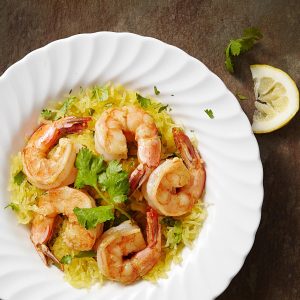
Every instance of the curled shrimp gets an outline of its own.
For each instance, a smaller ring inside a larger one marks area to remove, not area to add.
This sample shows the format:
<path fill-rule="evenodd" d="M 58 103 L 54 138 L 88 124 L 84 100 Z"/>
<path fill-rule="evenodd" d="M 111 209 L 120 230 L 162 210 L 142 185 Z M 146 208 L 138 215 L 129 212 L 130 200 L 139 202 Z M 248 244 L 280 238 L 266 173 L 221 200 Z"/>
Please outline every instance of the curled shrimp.
<path fill-rule="evenodd" d="M 177 157 L 165 161 L 154 170 L 149 177 L 147 182 L 142 187 L 143 194 L 149 205 L 156 209 L 160 214 L 168 216 L 179 216 L 189 212 L 201 196 L 204 189 L 206 176 L 205 169 L 201 158 L 197 150 L 192 144 L 189 138 L 185 135 L 183 131 L 177 128 L 173 128 L 174 141 L 182 159 Z"/>
<path fill-rule="evenodd" d="M 100 271 L 108 278 L 125 284 L 129 284 L 134 282 L 139 278 L 149 272 L 159 260 L 161 255 L 161 230 L 157 214 L 151 207 L 147 213 L 147 246 L 145 242 L 140 228 L 129 220 L 122 223 L 119 226 L 111 228 L 102 235 L 100 239 L 97 251 L 97 260 Z"/>
<path fill-rule="evenodd" d="M 95 127 L 95 144 L 97 152 L 103 155 L 105 160 L 122 159 L 126 159 L 128 151 L 127 142 L 137 141 L 137 156 L 140 163 L 139 169 L 130 176 L 131 189 L 134 189 L 143 175 L 148 174 L 147 169 L 151 169 L 157 167 L 160 161 L 161 149 L 161 142 L 159 137 L 157 128 L 151 116 L 142 109 L 131 106 L 126 106 L 119 108 L 112 108 L 105 111 L 97 121 Z"/>
<path fill-rule="evenodd" d="M 31 232 L 30 236 L 33 243 L 39 254 L 45 263 L 47 264 L 47 256 L 54 260 L 49 251 L 46 245 L 47 243 L 52 237 L 57 219 L 59 213 L 67 217 L 67 222 L 66 227 L 63 233 L 63 239 L 66 245 L 74 250 L 85 251 L 92 249 L 98 236 L 102 233 L 103 227 L 101 223 L 95 228 L 87 230 L 79 224 L 76 216 L 73 211 L 74 207 L 83 208 L 90 208 L 95 207 L 95 201 L 88 195 L 82 191 L 65 186 L 50 190 L 41 196 L 38 200 L 38 207 L 31 224 Z"/>
<path fill-rule="evenodd" d="M 68 138 L 60 138 L 66 134 L 78 132 L 87 127 L 87 123 L 91 118 L 79 118 L 70 116 L 47 124 L 41 125 L 33 134 L 30 138 L 22 153 L 23 169 L 30 183 L 41 189 L 50 189 L 65 185 L 68 185 L 74 182 L 76 175 L 76 170 L 74 166 L 76 155 L 76 150 L 74 145 Z M 58 146 L 50 156 L 48 154 L 52 148 L 58 141 Z"/>

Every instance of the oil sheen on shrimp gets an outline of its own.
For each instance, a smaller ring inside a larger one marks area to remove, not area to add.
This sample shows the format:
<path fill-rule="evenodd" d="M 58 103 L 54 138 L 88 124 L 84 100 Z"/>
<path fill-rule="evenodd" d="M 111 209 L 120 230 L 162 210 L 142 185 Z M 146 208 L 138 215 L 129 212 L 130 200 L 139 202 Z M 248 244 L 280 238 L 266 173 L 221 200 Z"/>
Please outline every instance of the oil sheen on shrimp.
<path fill-rule="evenodd" d="M 74 145 L 71 140 L 62 137 L 67 134 L 78 132 L 87 127 L 87 123 L 91 118 L 79 118 L 70 116 L 47 124 L 41 125 L 33 134 L 30 138 L 22 153 L 22 157 L 23 169 L 30 183 L 41 189 L 46 189 L 46 190 L 73 183 L 76 176 L 76 170 L 74 166 L 74 162 L 76 157 L 76 150 Z M 53 154 L 48 155 L 49 151 L 58 143 L 58 145 Z"/>
<path fill-rule="evenodd" d="M 165 161 L 154 170 L 149 177 L 148 181 L 143 185 L 142 190 L 145 198 L 150 206 L 157 210 L 160 214 L 168 216 L 180 216 L 190 211 L 194 205 L 200 198 L 204 189 L 206 176 L 205 169 L 201 158 L 197 150 L 192 144 L 189 138 L 185 135 L 183 131 L 173 127 L 173 134 L 176 146 L 182 158 L 183 159 L 176 157 Z"/>
<path fill-rule="evenodd" d="M 161 253 L 161 229 L 157 214 L 151 207 L 147 213 L 147 246 L 144 240 L 142 233 L 139 227 L 128 220 L 119 225 L 108 230 L 101 236 L 97 252 L 97 260 L 100 271 L 108 278 L 112 280 L 127 284 L 133 283 L 142 276 L 148 273 L 160 259 Z"/>
<path fill-rule="evenodd" d="M 145 170 L 157 167 L 160 161 L 161 151 L 161 142 L 159 137 L 157 128 L 151 116 L 142 109 L 132 106 L 126 106 L 119 108 L 112 108 L 105 111 L 97 121 L 95 127 L 95 144 L 97 152 L 103 155 L 105 160 L 122 159 L 126 159 L 128 151 L 127 142 L 137 141 L 137 156 L 140 163 L 139 169 L 135 172 L 133 174 L 130 179 L 132 189 L 136 187 L 136 183 L 140 182 L 142 175 L 150 173 Z"/>
<path fill-rule="evenodd" d="M 51 239 L 58 214 L 61 214 L 67 217 L 67 224 L 63 234 L 63 239 L 67 246 L 75 250 L 84 251 L 91 250 L 98 236 L 102 233 L 103 225 L 101 224 L 95 228 L 87 230 L 79 224 L 76 216 L 73 211 L 74 207 L 83 208 L 90 208 L 95 207 L 95 200 L 82 191 L 65 186 L 51 190 L 42 195 L 38 200 L 38 206 L 37 213 L 35 213 L 31 226 L 31 239 L 37 250 L 45 263 L 47 262 L 45 255 L 47 256 L 47 251 L 45 252 L 47 242 Z"/>

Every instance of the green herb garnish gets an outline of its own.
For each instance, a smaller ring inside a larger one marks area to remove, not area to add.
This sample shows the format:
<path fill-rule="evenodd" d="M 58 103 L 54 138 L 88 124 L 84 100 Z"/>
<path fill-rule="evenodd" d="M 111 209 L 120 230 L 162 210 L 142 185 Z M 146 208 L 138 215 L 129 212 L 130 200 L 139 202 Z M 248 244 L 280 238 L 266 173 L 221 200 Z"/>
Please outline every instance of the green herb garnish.
<path fill-rule="evenodd" d="M 258 28 L 251 27 L 244 30 L 243 35 L 240 39 L 231 40 L 225 50 L 225 58 L 226 56 L 225 65 L 227 70 L 232 73 L 234 72 L 234 66 L 232 60 L 232 56 L 237 56 L 250 50 L 258 40 L 262 38 L 262 35 Z"/>
<path fill-rule="evenodd" d="M 75 188 L 82 188 L 87 185 L 95 188 L 98 193 L 101 194 L 99 190 L 97 185 L 98 175 L 105 170 L 104 162 L 102 156 L 98 156 L 93 154 L 89 149 L 85 148 L 81 148 L 76 158 L 75 165 L 78 171 L 74 184 Z"/>
<path fill-rule="evenodd" d="M 136 96 L 137 100 L 139 103 L 143 108 L 147 108 L 150 104 L 151 106 L 151 100 L 148 98 L 146 98 L 137 93 L 136 92 Z"/>
<path fill-rule="evenodd" d="M 204 110 L 207 115 L 208 115 L 210 119 L 213 119 L 214 117 L 213 111 L 210 109 L 206 109 Z"/>
<path fill-rule="evenodd" d="M 107 206 L 101 206 L 93 208 L 79 208 L 77 207 L 73 209 L 74 214 L 77 216 L 78 221 L 81 225 L 87 229 L 90 229 L 96 227 L 98 223 L 99 224 L 112 219 L 114 218 L 114 210 L 113 206 L 109 205 Z"/>
<path fill-rule="evenodd" d="M 127 195 L 129 192 L 129 181 L 127 172 L 123 171 L 122 166 L 118 161 L 114 160 L 110 161 L 106 170 L 106 171 L 99 176 L 99 182 L 102 188 L 107 191 L 111 199 L 115 203 L 121 203 L 127 200 Z"/>
<path fill-rule="evenodd" d="M 165 110 L 170 106 L 168 105 L 163 105 L 165 106 L 161 106 L 158 111 L 158 113 L 160 113 Z"/>
<path fill-rule="evenodd" d="M 54 112 L 48 109 L 43 109 L 41 112 L 41 117 L 46 120 L 54 120 L 56 116 L 56 112 Z"/>
<path fill-rule="evenodd" d="M 65 255 L 65 257 L 64 255 L 60 261 L 62 264 L 70 264 L 72 261 L 72 256 L 70 255 Z"/>
<path fill-rule="evenodd" d="M 14 176 L 14 183 L 18 184 L 16 185 L 21 185 L 24 180 L 26 179 L 26 175 L 22 172 L 24 171 L 20 171 L 15 175 Z"/>
<path fill-rule="evenodd" d="M 160 92 L 155 85 L 154 88 L 155 95 L 159 95 L 160 93 Z"/>

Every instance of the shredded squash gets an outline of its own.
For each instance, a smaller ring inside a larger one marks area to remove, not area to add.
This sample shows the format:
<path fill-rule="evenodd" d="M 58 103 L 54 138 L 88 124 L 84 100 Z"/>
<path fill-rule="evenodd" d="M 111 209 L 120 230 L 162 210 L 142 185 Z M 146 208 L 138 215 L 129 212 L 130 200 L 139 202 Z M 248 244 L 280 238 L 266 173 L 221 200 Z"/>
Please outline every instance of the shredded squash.
<path fill-rule="evenodd" d="M 171 129 L 176 126 L 167 111 L 167 107 L 149 97 L 149 102 L 146 106 L 139 102 L 136 92 L 128 90 L 121 86 L 107 85 L 105 86 L 99 86 L 83 89 L 81 87 L 77 94 L 67 95 L 63 101 L 52 103 L 49 108 L 56 116 L 56 118 L 67 116 L 90 116 L 92 119 L 87 129 L 79 134 L 72 134 L 68 136 L 80 148 L 82 144 L 95 153 L 94 136 L 94 130 L 95 122 L 105 110 L 111 107 L 121 107 L 125 105 L 134 105 L 140 107 L 142 106 L 154 119 L 160 134 L 162 142 L 162 157 L 164 158 L 173 154 L 176 150 Z M 181 263 L 181 251 L 186 246 L 191 247 L 194 241 L 197 237 L 206 217 L 206 211 L 205 206 L 201 200 L 195 204 L 192 212 L 182 217 L 173 218 L 169 223 L 161 219 L 163 238 L 163 246 L 161 259 L 153 269 L 146 275 L 143 278 L 147 280 L 155 281 L 160 278 L 166 278 L 172 263 Z M 73 286 L 79 288 L 85 288 L 97 283 L 102 283 L 103 277 L 98 268 L 95 258 L 91 257 L 86 257 L 76 258 L 77 252 L 67 247 L 62 238 L 64 227 L 64 224 L 50 246 L 50 247 L 55 256 L 60 260 L 67 255 L 72 257 L 70 264 L 64 264 L 65 279 Z M 26 224 L 30 223 L 33 213 L 36 208 L 36 199 L 44 192 L 29 183 L 26 178 L 21 182 L 16 182 L 15 177 L 22 170 L 21 153 L 12 156 L 9 183 L 9 190 L 11 193 L 11 203 L 9 206 L 16 212 L 19 223 Z M 131 172 L 137 165 L 137 159 L 132 157 L 121 162 L 126 171 Z M 143 212 L 143 204 L 138 203 L 131 203 L 132 208 L 137 207 Z"/>

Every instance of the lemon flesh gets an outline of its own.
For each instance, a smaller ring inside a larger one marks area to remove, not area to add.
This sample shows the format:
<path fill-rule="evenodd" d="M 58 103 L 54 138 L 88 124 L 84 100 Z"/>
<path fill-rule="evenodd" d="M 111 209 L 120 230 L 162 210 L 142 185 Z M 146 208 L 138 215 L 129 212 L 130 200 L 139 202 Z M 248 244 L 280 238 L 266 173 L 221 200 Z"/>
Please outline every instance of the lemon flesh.
<path fill-rule="evenodd" d="M 254 133 L 264 133 L 271 132 L 282 127 L 292 119 L 299 109 L 299 93 L 295 83 L 288 74 L 281 70 L 268 65 L 257 65 L 251 65 L 250 68 L 254 82 L 254 90 L 256 99 L 255 104 L 256 109 L 254 113 L 252 127 Z"/>

